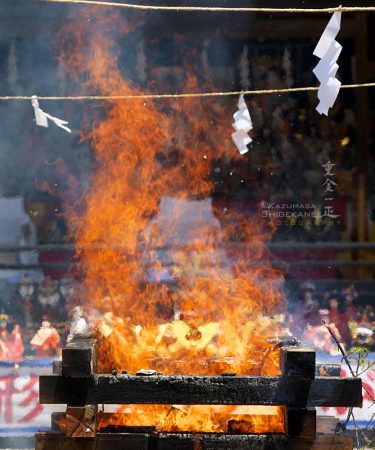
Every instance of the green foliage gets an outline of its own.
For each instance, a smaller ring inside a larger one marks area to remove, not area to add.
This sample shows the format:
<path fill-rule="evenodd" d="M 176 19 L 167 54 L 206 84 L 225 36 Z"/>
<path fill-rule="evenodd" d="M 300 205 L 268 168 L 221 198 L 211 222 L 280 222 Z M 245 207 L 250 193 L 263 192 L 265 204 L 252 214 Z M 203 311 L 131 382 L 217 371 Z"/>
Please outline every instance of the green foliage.
<path fill-rule="evenodd" d="M 355 346 L 347 351 L 346 355 L 351 364 L 351 365 L 356 377 L 360 376 L 375 365 L 375 361 L 368 360 L 369 351 L 366 347 L 362 346 Z"/>

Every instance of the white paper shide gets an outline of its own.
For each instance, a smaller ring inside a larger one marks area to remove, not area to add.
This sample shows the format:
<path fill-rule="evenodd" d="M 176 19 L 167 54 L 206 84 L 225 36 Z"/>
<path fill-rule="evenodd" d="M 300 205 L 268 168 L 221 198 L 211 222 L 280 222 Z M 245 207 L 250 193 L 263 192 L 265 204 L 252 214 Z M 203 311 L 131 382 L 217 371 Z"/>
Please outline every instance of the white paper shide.
<path fill-rule="evenodd" d="M 321 59 L 313 71 L 315 75 L 321 83 L 318 92 L 319 103 L 316 109 L 320 114 L 328 115 L 329 108 L 332 108 L 337 97 L 342 83 L 335 77 L 339 67 L 337 63 L 338 58 L 342 50 L 342 46 L 335 40 L 341 25 L 341 12 L 335 12 L 332 16 L 317 45 L 313 53 L 316 56 Z"/>
<path fill-rule="evenodd" d="M 244 99 L 244 95 L 242 93 L 239 98 L 238 105 L 238 109 L 234 115 L 233 114 L 234 120 L 233 127 L 236 131 L 232 134 L 232 138 L 239 151 L 241 155 L 247 153 L 249 148 L 246 146 L 252 142 L 252 140 L 248 133 L 253 129 L 252 122 L 248 108 Z"/>
<path fill-rule="evenodd" d="M 32 105 L 34 109 L 34 110 L 36 125 L 48 128 L 49 124 L 48 125 L 48 120 L 50 120 L 55 123 L 55 125 L 63 129 L 69 133 L 71 133 L 71 129 L 70 129 L 66 126 L 68 123 L 67 121 L 60 119 L 50 115 L 50 114 L 46 113 L 39 107 L 39 103 L 37 97 L 38 96 L 33 95 L 31 101 Z"/>

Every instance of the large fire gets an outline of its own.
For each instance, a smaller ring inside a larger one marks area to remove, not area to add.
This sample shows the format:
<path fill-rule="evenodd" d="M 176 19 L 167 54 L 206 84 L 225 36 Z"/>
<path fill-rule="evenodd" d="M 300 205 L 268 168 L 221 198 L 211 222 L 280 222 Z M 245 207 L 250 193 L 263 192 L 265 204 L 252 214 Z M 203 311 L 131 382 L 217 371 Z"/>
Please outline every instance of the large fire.
<path fill-rule="evenodd" d="M 230 140 L 231 118 L 235 103 L 226 106 L 217 100 L 183 98 L 154 101 L 136 100 L 107 101 L 103 107 L 104 115 L 96 120 L 89 135 L 96 161 L 83 212 L 70 218 L 81 263 L 84 287 L 90 307 L 100 312 L 98 366 L 100 373 L 125 370 L 131 374 L 146 368 L 168 374 L 220 374 L 224 372 L 252 375 L 274 375 L 278 373 L 278 354 L 269 338 L 281 333 L 280 314 L 282 275 L 269 266 L 265 244 L 272 234 L 272 227 L 224 205 L 219 205 L 210 199 L 215 188 L 212 171 L 222 158 L 242 158 Z M 117 29 L 124 36 L 136 28 L 134 16 L 127 20 L 121 15 L 103 17 L 104 11 L 85 8 L 80 18 L 64 28 L 64 50 L 60 57 L 70 73 L 76 75 L 79 82 L 84 75 L 86 92 L 107 95 L 141 94 L 140 88 L 123 76 L 118 64 L 118 50 L 114 34 Z M 283 408 L 267 408 L 260 413 L 254 408 L 193 406 L 185 407 L 149 405 L 122 409 L 123 414 L 113 416 L 112 421 L 128 425 L 157 425 L 164 430 L 224 431 L 229 419 L 253 416 L 249 432 L 282 431 Z M 169 88 L 192 92 L 204 89 L 198 80 L 198 66 L 191 51 L 184 60 L 184 83 Z"/>

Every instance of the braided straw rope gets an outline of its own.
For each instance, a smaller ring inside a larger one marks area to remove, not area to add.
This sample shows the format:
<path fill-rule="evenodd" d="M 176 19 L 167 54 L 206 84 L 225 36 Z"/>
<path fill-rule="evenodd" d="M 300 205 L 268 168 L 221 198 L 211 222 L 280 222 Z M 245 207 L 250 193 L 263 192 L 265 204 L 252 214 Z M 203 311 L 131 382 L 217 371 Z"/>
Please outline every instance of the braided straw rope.
<path fill-rule="evenodd" d="M 97 100 L 133 100 L 156 99 L 192 98 L 205 97 L 237 96 L 241 94 L 248 95 L 277 94 L 300 92 L 317 91 L 319 87 L 308 86 L 310 87 L 285 88 L 281 89 L 269 89 L 255 90 L 239 91 L 217 92 L 189 93 L 165 94 L 150 94 L 128 95 L 88 95 L 66 96 L 37 96 L 38 100 L 55 101 L 74 101 Z M 342 85 L 340 89 L 350 89 L 375 87 L 375 82 L 370 83 Z M 10 101 L 21 100 L 30 101 L 33 96 L 0 96 L 0 101 Z"/>
<path fill-rule="evenodd" d="M 272 13 L 319 13 L 348 12 L 375 12 L 375 7 L 348 7 L 343 6 L 328 8 L 272 8 L 250 7 L 221 7 L 199 6 L 186 6 L 140 5 L 128 3 L 119 3 L 106 1 L 86 0 L 41 0 L 47 2 L 92 5 L 96 5 L 112 7 L 118 7 L 131 9 L 146 10 L 173 11 L 189 11 L 222 12 L 249 12 Z"/>

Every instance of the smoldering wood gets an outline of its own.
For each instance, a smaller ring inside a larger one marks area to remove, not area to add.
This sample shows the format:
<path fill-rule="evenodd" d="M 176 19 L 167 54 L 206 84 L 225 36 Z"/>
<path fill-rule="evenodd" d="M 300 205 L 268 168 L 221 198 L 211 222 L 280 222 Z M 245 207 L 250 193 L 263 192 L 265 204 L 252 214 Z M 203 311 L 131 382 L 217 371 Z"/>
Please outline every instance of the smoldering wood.
<path fill-rule="evenodd" d="M 315 408 L 308 408 L 304 409 L 294 408 L 287 408 L 286 413 L 286 429 L 288 436 L 298 437 L 306 439 L 313 439 L 316 437 L 317 427 L 316 412 Z"/>
<path fill-rule="evenodd" d="M 289 438 L 285 435 L 281 434 L 255 435 L 240 435 L 200 433 L 196 434 L 186 433 L 160 433 L 144 434 L 128 433 L 124 434 L 108 433 L 98 433 L 95 438 L 82 440 L 66 438 L 65 433 L 41 432 L 35 434 L 35 450 L 42 450 L 86 450 L 111 450 L 115 449 L 128 450 L 227 450 L 231 448 L 238 450 L 353 450 L 353 438 L 349 436 L 331 435 L 321 435 L 312 440 L 297 438 Z"/>
<path fill-rule="evenodd" d="M 280 350 L 279 359 L 280 369 L 282 374 L 286 376 L 300 377 L 303 378 L 314 379 L 316 370 L 315 366 L 316 358 L 316 354 L 314 350 L 307 348 L 296 346 L 292 346 L 290 347 L 282 347 Z"/>
<path fill-rule="evenodd" d="M 107 425 L 107 426 L 100 428 L 100 433 L 135 433 L 140 434 L 138 433 L 147 434 L 157 432 L 157 427 L 155 426 L 135 426 L 115 425 Z"/>
<path fill-rule="evenodd" d="M 232 449 L 241 450 L 287 450 L 288 440 L 286 436 L 282 434 L 245 435 L 228 434 L 206 433 L 190 434 L 192 433 L 160 433 L 160 434 L 149 437 L 149 441 L 150 449 L 161 450 L 224 450 Z"/>
<path fill-rule="evenodd" d="M 125 374 L 117 375 L 98 375 L 87 378 L 79 378 L 71 379 L 66 377 L 54 375 L 40 377 L 39 395 L 41 404 L 67 404 L 71 405 L 98 404 L 210 404 L 223 405 L 227 404 L 240 405 L 284 405 L 292 407 L 343 406 L 362 407 L 362 387 L 360 379 L 352 378 L 318 377 L 314 380 L 286 377 L 257 377 L 235 376 L 231 377 L 215 376 L 192 376 L 180 375 L 176 376 L 156 375 L 145 377 Z"/>
<path fill-rule="evenodd" d="M 63 361 L 53 361 L 53 373 L 59 375 L 84 377 L 94 375 L 96 367 L 95 360 L 95 346 L 96 342 L 95 340 L 85 336 L 76 336 L 63 350 Z M 340 364 L 328 364 L 323 363 L 315 365 L 315 376 L 340 376 L 341 366 Z M 288 338 L 282 338 L 281 344 L 282 343 L 288 344 L 283 348 L 294 348 L 301 349 L 297 340 L 285 340 Z M 78 367 L 74 369 L 70 366 L 75 366 L 77 359 L 82 367 Z M 296 354 L 297 358 L 305 358 L 300 349 L 300 353 Z M 62 365 L 64 365 L 64 373 L 62 373 Z M 288 353 L 293 353 L 290 349 Z M 72 376 L 68 374 L 72 372 Z"/>
<path fill-rule="evenodd" d="M 78 378 L 89 377 L 95 373 L 96 367 L 96 340 L 86 336 L 76 336 L 73 341 L 67 344 L 62 350 L 62 375 L 66 377 Z"/>

